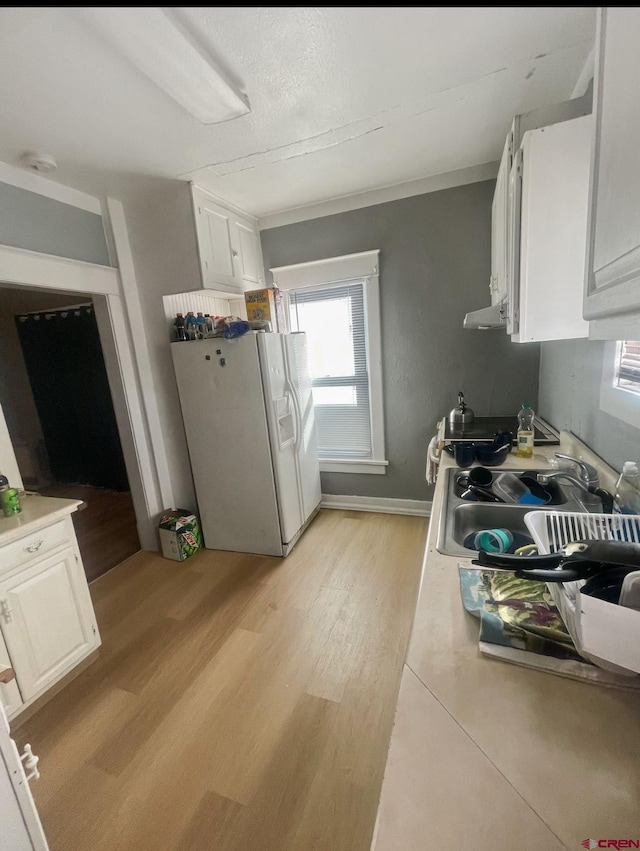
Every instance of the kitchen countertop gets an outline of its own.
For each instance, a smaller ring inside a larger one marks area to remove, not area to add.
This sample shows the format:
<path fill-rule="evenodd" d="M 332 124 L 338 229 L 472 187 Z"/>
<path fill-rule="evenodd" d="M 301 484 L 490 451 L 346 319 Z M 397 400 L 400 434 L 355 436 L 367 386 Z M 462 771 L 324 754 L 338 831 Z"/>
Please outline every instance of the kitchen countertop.
<path fill-rule="evenodd" d="M 464 611 L 459 592 L 458 565 L 470 560 L 437 553 L 436 542 L 444 489 L 443 470 L 456 464 L 444 453 L 434 495 L 420 594 L 404 670 L 383 785 L 372 851 L 416 851 L 474 849 L 489 851 L 580 849 L 583 839 L 640 839 L 640 694 L 572 680 L 479 656 L 478 621 Z M 572 436 L 563 432 L 561 447 L 536 448 L 533 459 L 518 459 L 513 452 L 500 469 L 548 467 L 554 451 L 563 451 L 598 462 L 603 486 L 611 488 L 616 475 Z"/>
<path fill-rule="evenodd" d="M 46 497 L 34 494 L 21 494 L 22 513 L 8 518 L 0 515 L 0 547 L 29 533 L 52 523 L 77 510 L 83 504 L 81 500 L 64 499 L 52 497 Z"/>

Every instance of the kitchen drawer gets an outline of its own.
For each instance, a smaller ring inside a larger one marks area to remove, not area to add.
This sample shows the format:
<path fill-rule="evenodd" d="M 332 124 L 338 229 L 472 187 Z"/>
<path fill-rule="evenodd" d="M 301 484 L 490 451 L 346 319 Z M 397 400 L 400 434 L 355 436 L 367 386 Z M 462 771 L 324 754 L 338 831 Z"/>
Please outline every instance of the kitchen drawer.
<path fill-rule="evenodd" d="M 70 537 L 66 518 L 51 525 L 41 528 L 26 535 L 15 541 L 0 548 L 0 566 L 3 572 L 15 567 L 25 565 L 70 543 Z"/>

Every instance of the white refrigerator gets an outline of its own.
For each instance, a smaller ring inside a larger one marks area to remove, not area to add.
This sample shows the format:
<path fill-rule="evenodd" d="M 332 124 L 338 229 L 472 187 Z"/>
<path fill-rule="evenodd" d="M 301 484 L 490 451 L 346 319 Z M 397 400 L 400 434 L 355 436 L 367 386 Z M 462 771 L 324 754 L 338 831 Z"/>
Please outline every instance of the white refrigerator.
<path fill-rule="evenodd" d="M 251 332 L 234 340 L 216 338 L 171 344 L 172 353 L 204 539 L 207 548 L 280 556 L 286 556 L 320 505 L 321 493 L 311 382 L 309 374 L 306 335 Z"/>

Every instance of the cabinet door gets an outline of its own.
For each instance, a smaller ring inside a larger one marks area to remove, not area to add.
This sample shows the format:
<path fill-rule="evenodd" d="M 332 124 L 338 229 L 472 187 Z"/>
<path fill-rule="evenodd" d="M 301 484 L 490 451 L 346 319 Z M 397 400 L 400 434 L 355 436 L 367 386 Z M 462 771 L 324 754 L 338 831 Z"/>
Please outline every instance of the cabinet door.
<path fill-rule="evenodd" d="M 513 133 L 510 132 L 506 141 L 497 177 L 492 207 L 491 264 L 491 305 L 500 304 L 508 296 L 507 267 L 508 252 L 509 178 L 512 164 L 513 150 Z"/>
<path fill-rule="evenodd" d="M 520 253 L 521 223 L 522 171 L 522 151 L 520 147 L 514 154 L 508 184 L 508 216 L 507 239 L 507 274 L 508 296 L 507 332 L 515 343 L 519 341 Z"/>
<path fill-rule="evenodd" d="M 7 716 L 10 718 L 19 710 L 23 702 L 15 677 L 14 679 L 7 683 L 0 683 L 0 700 Z M 0 671 L 13 667 L 12 662 L 10 658 L 1 631 L 0 633 Z"/>
<path fill-rule="evenodd" d="M 81 565 L 73 549 L 68 547 L 57 555 L 38 561 L 0 581 L 0 621 L 4 638 L 16 672 L 22 697 L 26 701 L 43 691 L 62 676 L 98 645 L 99 637 L 87 584 Z"/>
<path fill-rule="evenodd" d="M 637 95 L 640 84 L 640 9 L 636 7 L 607 7 L 599 9 L 594 109 L 596 121 L 591 182 L 589 233 L 589 248 L 583 313 L 587 320 L 638 313 L 640 309 L 640 100 Z"/>
<path fill-rule="evenodd" d="M 48 851 L 48 845 L 29 785 L 22 761 L 14 741 L 10 737 L 9 725 L 5 714 L 0 706 L 0 806 L 2 821 L 0 829 L 0 847 L 12 851 Z"/>
<path fill-rule="evenodd" d="M 235 216 L 232 233 L 233 258 L 236 265 L 236 273 L 240 285 L 243 290 L 250 290 L 264 287 L 264 274 L 259 232 L 257 226 L 254 222 Z"/>
<path fill-rule="evenodd" d="M 240 292 L 241 288 L 239 284 L 234 263 L 232 240 L 231 232 L 234 225 L 231 212 L 212 201 L 207 194 L 193 186 L 193 196 L 198 246 L 204 288 L 235 292 Z"/>
<path fill-rule="evenodd" d="M 584 283 L 592 116 L 585 116 L 524 133 L 522 144 L 522 182 L 520 244 L 519 342 L 535 342 L 588 337 L 588 323 L 582 319 L 582 295 Z"/>

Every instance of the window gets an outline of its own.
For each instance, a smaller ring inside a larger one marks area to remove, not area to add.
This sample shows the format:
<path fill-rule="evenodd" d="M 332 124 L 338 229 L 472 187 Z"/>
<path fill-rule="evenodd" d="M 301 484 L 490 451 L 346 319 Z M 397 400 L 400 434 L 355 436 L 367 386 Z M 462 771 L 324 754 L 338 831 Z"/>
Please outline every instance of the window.
<path fill-rule="evenodd" d="M 600 408 L 605 412 L 635 427 L 640 429 L 640 342 L 636 341 L 605 342 L 603 369 L 600 396 Z"/>
<path fill-rule="evenodd" d="M 621 389 L 640 394 L 640 341 L 621 341 L 618 345 L 617 349 L 616 378 L 616 386 Z"/>
<path fill-rule="evenodd" d="M 355 282 L 351 284 L 289 291 L 290 328 L 294 331 L 305 331 L 307 335 L 319 455 L 323 458 L 371 458 L 371 424 L 364 310 L 364 282 Z"/>
<path fill-rule="evenodd" d="M 378 277 L 378 252 L 367 253 L 273 269 L 274 283 L 283 290 L 287 298 L 289 327 L 293 331 L 304 331 L 307 335 L 319 455 L 323 472 L 348 472 L 384 473 L 387 465 L 384 454 Z"/>

